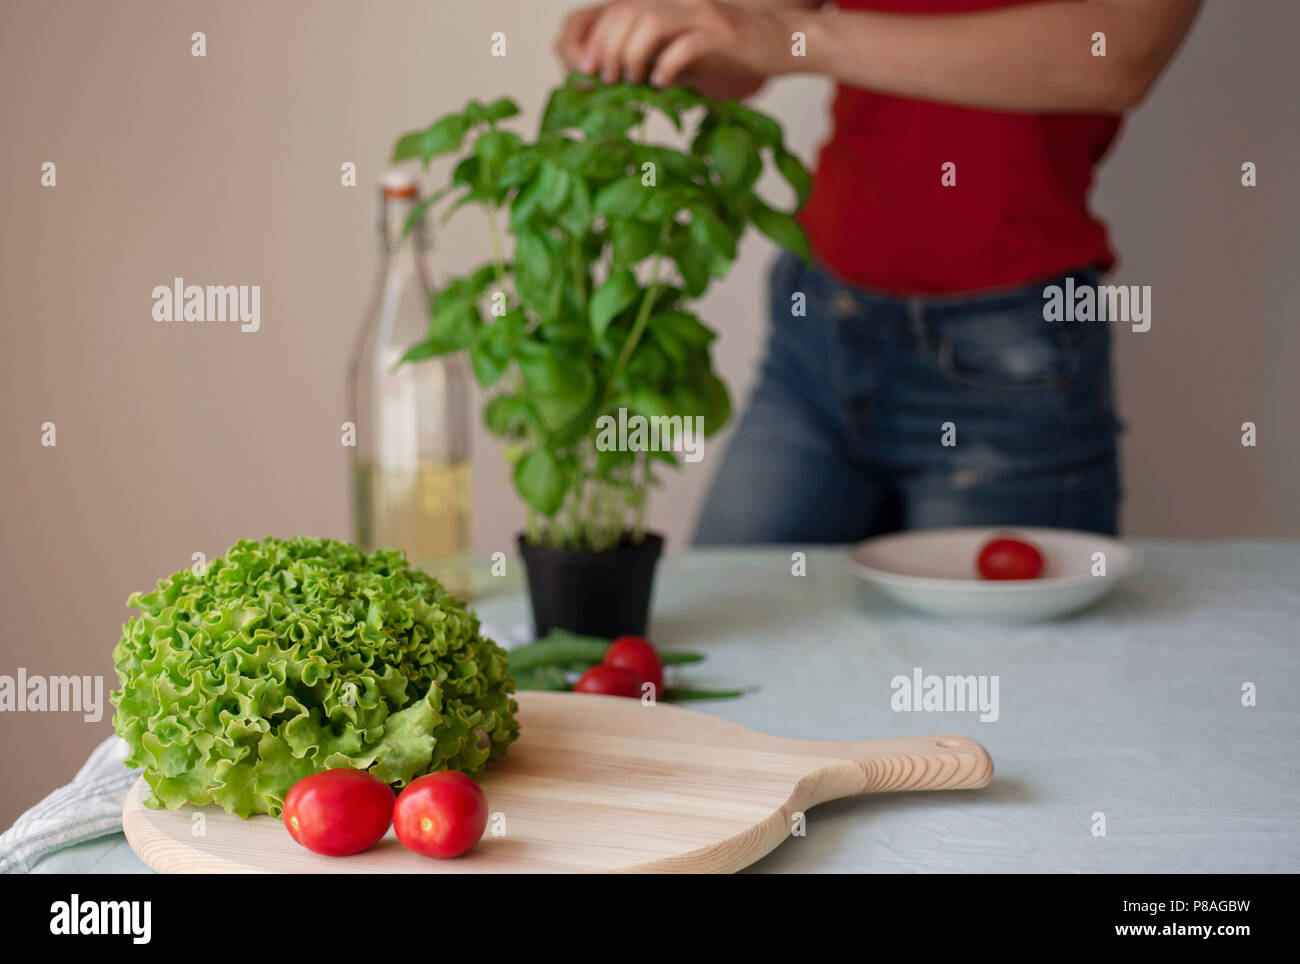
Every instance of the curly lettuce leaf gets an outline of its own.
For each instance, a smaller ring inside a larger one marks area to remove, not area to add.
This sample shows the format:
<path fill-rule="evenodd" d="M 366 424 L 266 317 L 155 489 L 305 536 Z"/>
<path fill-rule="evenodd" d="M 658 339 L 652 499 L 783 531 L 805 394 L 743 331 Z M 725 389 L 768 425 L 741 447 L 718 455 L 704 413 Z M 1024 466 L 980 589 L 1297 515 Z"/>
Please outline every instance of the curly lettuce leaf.
<path fill-rule="evenodd" d="M 408 565 L 402 553 L 386 549 L 368 555 L 353 546 L 329 539 L 242 541 L 198 572 L 186 568 L 161 581 L 155 591 L 129 597 L 139 614 L 127 620 L 113 656 L 122 688 L 112 693 L 115 729 L 130 745 L 126 765 L 143 767 L 154 807 L 215 804 L 244 818 L 261 812 L 279 816 L 286 793 L 301 777 L 333 767 L 362 768 L 399 787 L 433 770 L 454 769 L 476 776 L 518 736 L 506 651 L 481 636 L 478 619 L 435 580 Z"/>

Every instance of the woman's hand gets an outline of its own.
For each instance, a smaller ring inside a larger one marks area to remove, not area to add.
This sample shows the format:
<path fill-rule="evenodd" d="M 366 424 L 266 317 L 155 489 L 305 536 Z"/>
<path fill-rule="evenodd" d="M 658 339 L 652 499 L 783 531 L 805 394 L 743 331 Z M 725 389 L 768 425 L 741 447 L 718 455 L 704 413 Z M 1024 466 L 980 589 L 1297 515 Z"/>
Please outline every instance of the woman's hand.
<path fill-rule="evenodd" d="M 570 69 L 601 73 L 605 82 L 649 80 L 656 85 L 683 83 L 716 97 L 742 97 L 756 89 L 764 77 L 797 72 L 826 75 L 839 83 L 896 96 L 1002 111 L 1122 113 L 1141 102 L 1186 35 L 1202 0 L 1044 0 L 943 15 L 824 9 L 817 0 L 616 0 L 571 15 L 557 47 Z M 794 56 L 791 45 L 793 32 L 803 34 L 802 56 Z M 1097 34 L 1107 38 L 1106 56 L 1093 53 Z"/>
<path fill-rule="evenodd" d="M 575 12 L 567 19 L 556 48 L 568 69 L 600 74 L 606 84 L 622 80 L 666 86 L 700 73 L 711 74 L 765 76 L 782 72 L 790 54 L 790 39 L 779 11 L 752 8 L 710 0 L 619 0 Z"/>

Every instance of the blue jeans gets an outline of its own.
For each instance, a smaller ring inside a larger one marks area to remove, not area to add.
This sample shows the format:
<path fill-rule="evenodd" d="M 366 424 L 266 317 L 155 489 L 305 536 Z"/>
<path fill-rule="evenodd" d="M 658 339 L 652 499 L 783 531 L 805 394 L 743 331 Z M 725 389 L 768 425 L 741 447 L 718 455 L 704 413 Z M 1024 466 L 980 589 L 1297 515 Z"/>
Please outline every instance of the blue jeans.
<path fill-rule="evenodd" d="M 711 487 L 695 531 L 697 544 L 849 542 L 893 530 L 958 525 L 1052 526 L 1115 533 L 1119 498 L 1116 439 L 1120 429 L 1112 402 L 1109 323 L 1044 321 L 1044 286 L 1064 283 L 1064 277 L 1011 290 L 951 297 L 901 297 L 851 287 L 785 253 L 771 269 L 772 330 L 759 382 Z M 1095 269 L 1073 271 L 1076 285 L 1100 283 Z M 806 297 L 806 317 L 792 314 L 799 292 Z"/>

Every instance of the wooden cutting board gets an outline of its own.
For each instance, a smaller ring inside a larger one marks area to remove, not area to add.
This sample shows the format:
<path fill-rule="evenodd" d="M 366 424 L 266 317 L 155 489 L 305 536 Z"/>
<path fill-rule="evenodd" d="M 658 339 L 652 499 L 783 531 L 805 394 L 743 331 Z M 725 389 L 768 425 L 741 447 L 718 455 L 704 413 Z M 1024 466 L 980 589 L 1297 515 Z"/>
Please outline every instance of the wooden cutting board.
<path fill-rule="evenodd" d="M 797 815 L 822 802 L 859 793 L 976 788 L 988 785 L 994 769 L 990 756 L 978 743 L 964 736 L 950 735 L 854 742 L 824 742 L 774 737 L 695 711 L 664 704 L 650 706 L 622 697 L 527 691 L 518 694 L 521 734 L 504 759 L 490 766 L 482 781 L 492 815 L 487 835 L 471 853 L 455 860 L 436 860 L 413 854 L 390 834 L 369 852 L 338 859 L 315 855 L 293 841 L 279 820 L 264 815 L 243 821 L 214 807 L 153 811 L 142 806 L 149 789 L 141 778 L 130 792 L 123 811 L 125 836 L 146 865 L 165 873 L 274 872 L 501 873 L 639 871 L 732 872 L 755 862 L 789 837 Z"/>

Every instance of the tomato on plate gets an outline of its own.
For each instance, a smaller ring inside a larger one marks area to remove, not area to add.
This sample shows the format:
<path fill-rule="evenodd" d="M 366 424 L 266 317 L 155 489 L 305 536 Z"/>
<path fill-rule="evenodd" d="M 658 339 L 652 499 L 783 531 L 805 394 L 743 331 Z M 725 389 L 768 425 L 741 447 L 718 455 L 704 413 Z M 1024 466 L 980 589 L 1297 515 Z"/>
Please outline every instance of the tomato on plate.
<path fill-rule="evenodd" d="M 415 779 L 399 794 L 393 813 L 393 824 L 398 839 L 408 848 L 422 855 L 439 858 L 452 858 L 462 855 L 474 847 L 483 836 L 488 817 L 487 798 L 480 786 L 470 777 L 457 771 L 444 770 Z"/>
<path fill-rule="evenodd" d="M 588 668 L 581 676 L 573 688 L 575 692 L 600 694 L 639 698 L 642 694 L 642 687 L 645 681 L 640 675 L 629 669 L 601 664 Z"/>
<path fill-rule="evenodd" d="M 1020 580 L 1039 578 L 1044 566 L 1044 560 L 1038 549 L 1030 543 L 1010 537 L 999 537 L 987 542 L 979 552 L 976 563 L 978 573 L 982 578 L 990 580 Z"/>
<path fill-rule="evenodd" d="M 617 638 L 611 643 L 603 658 L 604 665 L 630 670 L 640 677 L 642 681 L 653 684 L 656 698 L 663 692 L 663 666 L 660 656 L 651 644 L 642 637 L 626 635 Z"/>
<path fill-rule="evenodd" d="M 395 794 L 387 784 L 365 771 L 345 768 L 322 771 L 299 780 L 286 795 L 282 819 L 293 839 L 313 852 L 330 856 L 350 855 L 370 848 L 385 835 L 392 821 Z"/>

